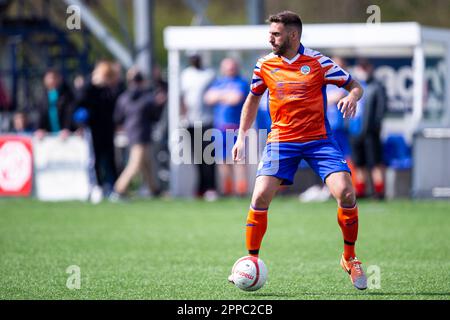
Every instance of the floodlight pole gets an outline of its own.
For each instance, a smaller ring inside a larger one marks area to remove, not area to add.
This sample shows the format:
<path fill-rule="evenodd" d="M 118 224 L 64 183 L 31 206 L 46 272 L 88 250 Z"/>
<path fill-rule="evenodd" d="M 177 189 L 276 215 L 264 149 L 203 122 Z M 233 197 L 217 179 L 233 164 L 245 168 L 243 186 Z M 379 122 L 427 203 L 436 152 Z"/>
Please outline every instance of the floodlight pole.
<path fill-rule="evenodd" d="M 135 50 L 135 65 L 146 75 L 151 79 L 151 72 L 153 68 L 153 48 L 152 44 L 153 32 L 153 20 L 154 0 L 134 0 L 134 16 Z"/>
<path fill-rule="evenodd" d="M 263 0 L 248 0 L 246 1 L 247 5 L 247 16 L 248 24 L 253 25 L 255 25 L 264 24 L 265 18 L 265 1 Z"/>
<path fill-rule="evenodd" d="M 180 121 L 180 52 L 176 49 L 170 49 L 168 55 L 168 131 L 169 151 L 171 155 L 170 166 L 170 194 L 173 196 L 178 196 L 179 182 L 179 166 L 172 160 L 173 158 L 174 147 L 178 142 L 176 138 L 176 134 Z"/>
<path fill-rule="evenodd" d="M 413 80 L 414 78 L 413 87 L 413 100 L 412 123 L 410 124 L 410 128 L 416 128 L 421 121 L 423 116 L 424 92 L 424 84 L 425 64 L 425 60 L 424 45 L 425 44 L 421 43 L 414 47 L 412 66 L 413 64 Z"/>

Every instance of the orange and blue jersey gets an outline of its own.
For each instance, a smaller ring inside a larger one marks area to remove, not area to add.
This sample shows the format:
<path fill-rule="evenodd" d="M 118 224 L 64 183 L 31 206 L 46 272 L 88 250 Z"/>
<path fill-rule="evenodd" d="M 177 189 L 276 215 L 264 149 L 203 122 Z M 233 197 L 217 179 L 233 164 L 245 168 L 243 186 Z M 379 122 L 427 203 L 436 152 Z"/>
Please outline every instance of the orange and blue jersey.
<path fill-rule="evenodd" d="M 259 60 L 254 70 L 251 88 L 252 95 L 262 95 L 268 88 L 269 94 L 269 106 L 272 123 L 271 131 L 256 176 L 274 176 L 282 180 L 283 185 L 293 184 L 295 174 L 301 161 L 305 160 L 314 171 L 325 181 L 330 174 L 341 171 L 350 172 L 342 151 L 333 137 L 327 117 L 327 107 L 326 86 L 330 84 L 342 87 L 346 86 L 351 80 L 350 74 L 341 68 L 329 58 L 316 51 L 305 48 L 301 44 L 297 55 L 290 60 L 272 53 Z"/>
<path fill-rule="evenodd" d="M 272 123 L 272 131 L 269 135 L 268 142 L 304 142 L 327 138 L 331 130 L 327 119 L 326 110 L 327 105 L 326 96 L 326 85 L 331 84 L 342 87 L 351 81 L 351 75 L 341 68 L 329 58 L 316 51 L 300 46 L 297 55 L 290 60 L 272 53 L 258 60 L 254 70 L 251 86 L 251 92 L 255 95 L 262 95 L 267 88 L 269 92 L 269 106 Z"/>

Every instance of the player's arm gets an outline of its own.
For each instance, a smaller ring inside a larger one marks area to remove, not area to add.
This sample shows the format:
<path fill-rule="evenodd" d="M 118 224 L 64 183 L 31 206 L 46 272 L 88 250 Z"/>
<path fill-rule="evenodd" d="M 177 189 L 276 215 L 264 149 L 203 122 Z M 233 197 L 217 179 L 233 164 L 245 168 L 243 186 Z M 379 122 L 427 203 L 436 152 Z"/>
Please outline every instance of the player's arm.
<path fill-rule="evenodd" d="M 355 116 L 356 112 L 357 103 L 362 97 L 364 92 L 362 87 L 356 79 L 352 79 L 344 88 L 349 92 L 346 96 L 339 101 L 337 105 L 339 110 L 343 114 L 344 118 L 350 118 Z"/>
<path fill-rule="evenodd" d="M 245 137 L 247 132 L 251 127 L 256 118 L 258 108 L 262 95 L 256 95 L 250 92 L 247 97 L 242 109 L 238 137 L 233 149 L 232 153 L 234 161 L 240 161 L 243 159 L 245 147 Z"/>

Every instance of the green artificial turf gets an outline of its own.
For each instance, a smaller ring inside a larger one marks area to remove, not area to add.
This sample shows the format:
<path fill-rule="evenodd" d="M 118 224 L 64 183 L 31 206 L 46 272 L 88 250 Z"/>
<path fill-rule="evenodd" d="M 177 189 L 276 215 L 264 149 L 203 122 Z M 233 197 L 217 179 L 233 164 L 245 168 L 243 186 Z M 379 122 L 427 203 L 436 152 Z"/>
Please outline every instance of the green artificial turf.
<path fill-rule="evenodd" d="M 104 203 L 97 205 L 76 202 L 64 203 L 42 203 L 34 200 L 0 199 L 0 299 L 298 299 L 450 299 L 450 202 L 422 202 L 406 201 L 382 202 L 360 201 L 360 228 L 357 251 L 365 269 L 372 265 L 380 268 L 380 288 L 360 292 L 353 288 L 348 277 L 338 265 L 342 247 L 342 237 L 337 223 L 335 203 L 302 204 L 295 198 L 279 197 L 273 202 L 269 215 L 269 227 L 262 245 L 261 256 L 269 269 L 269 280 L 261 290 L 251 293 L 242 291 L 227 283 L 226 279 L 235 260 L 245 255 L 245 223 L 249 199 L 222 200 L 212 203 L 184 200 L 150 200 L 116 204 Z M 66 273 L 67 267 L 77 265 L 81 272 L 81 288 L 70 290 L 65 286 L 70 274 Z"/>

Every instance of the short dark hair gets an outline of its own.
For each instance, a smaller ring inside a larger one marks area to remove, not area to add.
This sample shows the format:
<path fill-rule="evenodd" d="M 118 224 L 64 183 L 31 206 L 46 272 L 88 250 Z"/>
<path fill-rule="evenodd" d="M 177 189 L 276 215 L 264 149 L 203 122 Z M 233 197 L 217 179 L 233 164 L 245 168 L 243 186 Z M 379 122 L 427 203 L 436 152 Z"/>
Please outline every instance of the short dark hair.
<path fill-rule="evenodd" d="M 295 27 L 299 30 L 300 36 L 302 33 L 302 25 L 303 27 L 302 21 L 299 15 L 293 12 L 289 11 L 284 11 L 279 13 L 272 15 L 268 18 L 267 22 L 272 23 L 281 23 L 285 25 L 286 26 L 291 26 Z"/>

